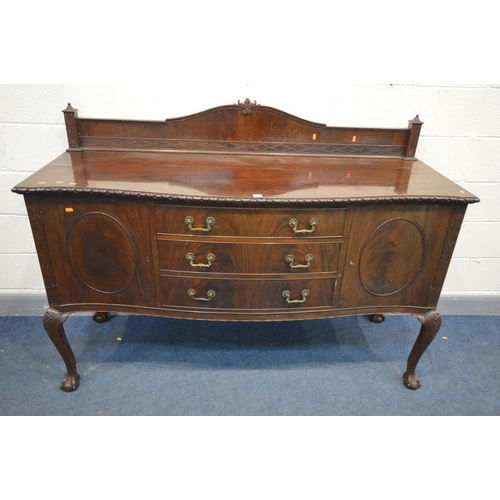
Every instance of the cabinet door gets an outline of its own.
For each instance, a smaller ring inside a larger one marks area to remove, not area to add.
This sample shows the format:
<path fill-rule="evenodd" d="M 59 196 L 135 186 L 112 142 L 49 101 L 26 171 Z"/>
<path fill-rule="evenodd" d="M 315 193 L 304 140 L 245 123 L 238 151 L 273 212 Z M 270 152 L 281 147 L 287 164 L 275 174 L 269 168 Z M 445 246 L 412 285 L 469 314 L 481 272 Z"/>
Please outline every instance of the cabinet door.
<path fill-rule="evenodd" d="M 449 225 L 455 210 L 455 206 L 433 205 L 384 205 L 355 207 L 345 264 L 339 307 L 346 308 L 377 306 L 427 306 L 430 299 L 431 289 L 441 259 Z"/>
<path fill-rule="evenodd" d="M 143 306 L 155 306 L 149 216 L 151 207 L 146 200 L 128 200 L 109 198 L 90 198 L 52 197 L 39 199 L 39 206 L 42 213 L 47 241 L 61 304 L 127 304 Z"/>

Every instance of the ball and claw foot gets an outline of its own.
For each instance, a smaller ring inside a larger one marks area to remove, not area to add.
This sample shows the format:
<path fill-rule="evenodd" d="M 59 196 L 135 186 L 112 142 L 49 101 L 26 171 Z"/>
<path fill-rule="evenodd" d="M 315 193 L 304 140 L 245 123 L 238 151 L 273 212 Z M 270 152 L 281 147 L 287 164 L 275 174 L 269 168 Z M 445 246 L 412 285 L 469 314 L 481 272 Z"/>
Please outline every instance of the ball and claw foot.
<path fill-rule="evenodd" d="M 381 323 L 385 321 L 385 316 L 382 314 L 373 314 L 371 317 L 371 321 L 375 323 Z"/>
<path fill-rule="evenodd" d="M 110 317 L 109 313 L 107 312 L 96 312 L 93 317 L 93 320 L 98 323 L 103 323 L 109 321 Z"/>
<path fill-rule="evenodd" d="M 73 374 L 69 375 L 68 373 L 63 379 L 61 385 L 61 389 L 65 392 L 72 392 L 76 390 L 79 386 L 80 377 L 78 373 Z"/>
<path fill-rule="evenodd" d="M 409 389 L 412 390 L 416 390 L 420 388 L 421 386 L 421 382 L 419 378 L 415 375 L 410 375 L 409 378 L 406 372 L 405 372 L 403 376 L 404 385 Z"/>

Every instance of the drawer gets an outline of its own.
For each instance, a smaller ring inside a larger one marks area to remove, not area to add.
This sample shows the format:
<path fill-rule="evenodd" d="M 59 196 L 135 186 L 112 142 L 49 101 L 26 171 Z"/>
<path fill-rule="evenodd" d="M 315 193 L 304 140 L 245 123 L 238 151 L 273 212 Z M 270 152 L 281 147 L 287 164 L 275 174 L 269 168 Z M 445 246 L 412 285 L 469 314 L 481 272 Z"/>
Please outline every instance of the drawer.
<path fill-rule="evenodd" d="M 156 225 L 157 233 L 185 235 L 189 234 L 204 238 L 212 236 L 265 237 L 339 237 L 343 235 L 346 209 L 292 209 L 220 208 L 156 205 Z"/>
<path fill-rule="evenodd" d="M 158 246 L 159 266 L 162 271 L 168 271 L 224 273 L 243 273 L 264 274 L 287 273 L 337 272 L 341 242 L 320 243 L 312 241 L 286 244 L 282 243 L 228 243 L 215 240 L 210 241 L 182 240 L 158 240 Z"/>
<path fill-rule="evenodd" d="M 168 276 L 162 275 L 161 280 L 163 307 L 175 306 L 195 308 L 232 309 L 248 309 L 252 310 L 327 307 L 332 307 L 335 284 L 335 278 L 325 278 L 286 280 L 273 279 L 259 280 L 239 280 L 220 278 L 193 278 Z"/>

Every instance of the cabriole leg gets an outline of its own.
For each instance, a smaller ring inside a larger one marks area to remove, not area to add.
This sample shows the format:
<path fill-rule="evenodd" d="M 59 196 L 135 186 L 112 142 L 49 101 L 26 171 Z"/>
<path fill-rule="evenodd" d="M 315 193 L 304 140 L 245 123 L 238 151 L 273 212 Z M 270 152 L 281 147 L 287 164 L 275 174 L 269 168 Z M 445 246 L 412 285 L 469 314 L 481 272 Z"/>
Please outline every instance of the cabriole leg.
<path fill-rule="evenodd" d="M 410 353 L 407 365 L 407 369 L 403 376 L 404 383 L 407 388 L 414 390 L 418 389 L 421 385 L 421 383 L 415 372 L 417 364 L 423 354 L 435 337 L 441 326 L 441 316 L 438 311 L 431 311 L 423 316 L 417 316 L 422 324 L 418 337 Z"/>
<path fill-rule="evenodd" d="M 71 392 L 77 389 L 79 385 L 79 381 L 80 377 L 76 370 L 76 362 L 75 357 L 67 339 L 64 329 L 63 324 L 69 316 L 69 314 L 64 314 L 53 308 L 49 308 L 46 312 L 43 319 L 44 328 L 63 359 L 66 366 L 67 372 L 62 381 L 61 389 L 66 392 Z"/>

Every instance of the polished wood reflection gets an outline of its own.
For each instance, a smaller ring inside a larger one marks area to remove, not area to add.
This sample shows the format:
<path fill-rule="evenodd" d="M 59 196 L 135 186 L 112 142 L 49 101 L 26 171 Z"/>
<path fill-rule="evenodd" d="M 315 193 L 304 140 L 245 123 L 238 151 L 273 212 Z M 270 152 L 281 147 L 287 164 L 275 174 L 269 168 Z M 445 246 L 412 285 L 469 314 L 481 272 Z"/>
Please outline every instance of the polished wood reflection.
<path fill-rule="evenodd" d="M 280 200 L 294 199 L 311 200 L 345 200 L 365 198 L 408 199 L 439 197 L 473 202 L 475 197 L 471 193 L 457 185 L 419 160 L 410 161 L 392 158 L 324 157 L 234 155 L 187 153 L 141 153 L 102 152 L 65 153 L 18 185 L 15 189 L 19 192 L 31 189 L 116 192 L 142 193 L 146 196 L 165 195 L 195 197 L 216 197 L 220 199 L 246 199 L 256 202 L 268 198 Z"/>

